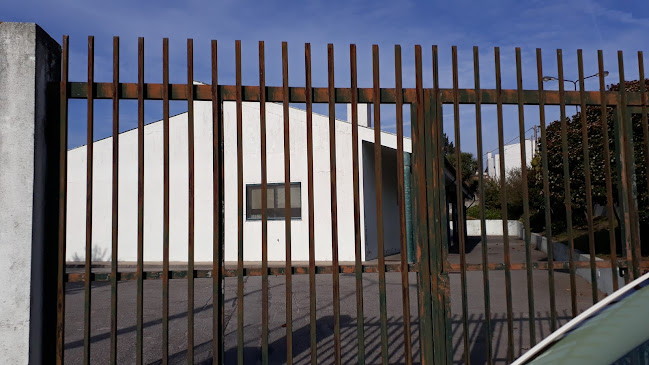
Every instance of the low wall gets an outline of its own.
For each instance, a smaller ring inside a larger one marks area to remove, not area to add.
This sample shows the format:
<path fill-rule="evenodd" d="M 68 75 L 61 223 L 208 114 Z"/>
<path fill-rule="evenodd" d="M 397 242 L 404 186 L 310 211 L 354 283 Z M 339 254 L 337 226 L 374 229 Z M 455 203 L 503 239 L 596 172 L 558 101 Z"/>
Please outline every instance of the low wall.
<path fill-rule="evenodd" d="M 502 220 L 485 220 L 486 228 L 486 234 L 489 236 L 503 236 L 503 227 Z M 523 225 L 520 221 L 514 220 L 508 220 L 508 236 L 513 236 L 523 238 L 524 230 Z M 467 220 L 466 223 L 468 236 L 481 236 L 481 220 Z"/>
<path fill-rule="evenodd" d="M 614 292 L 610 268 L 596 268 L 597 288 L 608 295 Z M 566 245 L 557 242 L 553 242 L 553 255 L 555 261 L 569 261 L 569 249 Z M 547 254 L 548 243 L 546 237 L 540 235 L 532 232 L 531 237 L 531 244 L 535 245 L 537 250 L 539 250 Z M 576 269 L 576 274 L 584 279 L 591 284 L 591 277 L 590 268 L 582 268 L 580 269 Z M 590 261 L 590 255 L 583 253 L 578 250 L 574 250 L 573 260 L 578 261 Z M 619 287 L 624 286 L 624 279 L 618 275 L 617 278 Z M 596 258 L 596 261 L 603 261 L 599 258 Z"/>
<path fill-rule="evenodd" d="M 610 268 L 596 268 L 597 285 L 598 289 L 608 295 L 614 291 Z M 501 220 L 485 220 L 486 232 L 487 236 L 503 236 L 503 226 Z M 525 230 L 522 222 L 515 220 L 508 220 L 508 236 L 524 239 Z M 569 261 L 569 248 L 565 245 L 557 242 L 553 242 L 553 252 L 555 261 Z M 531 233 L 531 245 L 537 249 L 547 254 L 547 239 L 543 236 L 535 233 Z M 481 236 L 481 220 L 466 220 L 467 236 Z M 591 277 L 590 268 L 580 268 L 574 272 L 579 276 L 591 284 Z M 572 258 L 576 261 L 590 262 L 590 255 L 589 255 L 576 250 Z M 619 287 L 624 286 L 624 279 L 618 276 L 617 278 Z M 599 258 L 596 258 L 597 261 L 603 261 Z"/>

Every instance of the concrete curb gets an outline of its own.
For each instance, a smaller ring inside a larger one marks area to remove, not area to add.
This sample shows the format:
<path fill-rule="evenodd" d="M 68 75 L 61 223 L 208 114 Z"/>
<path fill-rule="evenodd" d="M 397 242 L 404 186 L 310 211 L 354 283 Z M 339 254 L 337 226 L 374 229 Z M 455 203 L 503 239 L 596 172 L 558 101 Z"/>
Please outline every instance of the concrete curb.
<path fill-rule="evenodd" d="M 613 282 L 611 276 L 611 268 L 596 268 L 597 288 L 608 295 L 613 293 Z M 556 242 L 552 242 L 553 246 L 554 261 L 569 261 L 569 249 L 566 245 Z M 548 246 L 546 237 L 536 233 L 531 233 L 531 243 L 539 250 L 547 254 L 547 250 Z M 590 268 L 583 268 L 581 269 L 576 269 L 576 274 L 591 284 L 591 277 Z M 590 255 L 581 252 L 575 248 L 573 258 L 576 261 L 590 261 Z M 618 284 L 620 288 L 624 286 L 624 279 L 618 276 Z M 596 257 L 596 261 L 603 261 L 602 259 Z"/>

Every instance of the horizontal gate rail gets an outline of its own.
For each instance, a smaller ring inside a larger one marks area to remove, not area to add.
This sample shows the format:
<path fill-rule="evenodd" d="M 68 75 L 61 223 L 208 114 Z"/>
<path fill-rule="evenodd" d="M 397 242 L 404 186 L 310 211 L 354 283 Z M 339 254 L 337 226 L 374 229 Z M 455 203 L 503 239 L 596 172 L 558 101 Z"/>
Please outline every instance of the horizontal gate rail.
<path fill-rule="evenodd" d="M 555 270 L 566 270 L 570 268 L 570 263 L 554 261 L 551 266 L 546 262 L 533 262 L 530 268 L 541 270 L 547 270 L 551 267 Z M 418 264 L 409 264 L 406 271 L 402 270 L 401 263 L 385 264 L 385 272 L 419 272 Z M 164 270 L 143 271 L 143 280 L 160 280 L 164 278 Z M 69 272 L 64 275 L 64 282 L 71 283 L 85 281 L 85 274 Z M 185 270 L 169 270 L 169 279 L 185 279 L 190 276 L 189 271 Z M 117 280 L 137 280 L 137 271 L 119 271 L 117 275 Z M 91 276 L 91 281 L 103 282 L 111 280 L 109 272 L 103 273 L 93 272 Z M 194 271 L 194 278 L 209 278 L 213 277 L 214 270 L 204 269 L 198 269 Z M 262 276 L 264 271 L 260 268 L 243 268 L 243 276 Z M 330 274 L 334 272 L 332 266 L 326 265 L 315 265 L 315 274 Z M 356 266 L 349 264 L 340 264 L 338 273 L 351 274 L 356 273 Z M 290 273 L 294 275 L 309 275 L 309 266 L 294 266 Z M 268 267 L 267 275 L 285 275 L 287 271 L 285 267 Z M 378 273 L 380 269 L 379 265 L 361 265 L 362 273 Z M 237 268 L 225 268 L 222 272 L 222 277 L 237 277 Z M 505 263 L 489 263 L 487 266 L 488 270 L 500 271 L 505 269 Z M 466 264 L 466 271 L 483 271 L 484 264 Z M 527 270 L 528 265 L 524 263 L 510 263 L 510 270 Z M 610 262 L 596 261 L 595 267 L 602 269 L 611 268 Z M 587 262 L 575 262 L 573 266 L 577 269 L 590 268 L 591 264 Z M 618 260 L 616 268 L 626 269 L 630 267 L 626 260 Z M 640 269 L 649 270 L 649 259 L 642 259 L 639 264 Z M 461 268 L 460 264 L 449 264 L 450 272 L 460 272 Z"/>
<path fill-rule="evenodd" d="M 87 99 L 88 87 L 87 82 L 69 82 L 68 91 L 69 99 Z M 144 83 L 144 99 L 149 100 L 163 100 L 163 85 L 158 83 Z M 95 82 L 93 86 L 95 99 L 113 99 L 113 83 Z M 212 85 L 205 85 L 193 85 L 193 101 L 212 101 Z M 119 83 L 120 100 L 137 100 L 137 83 Z M 170 100 L 187 100 L 188 88 L 186 84 L 169 84 L 170 94 Z M 475 104 L 478 100 L 475 89 L 458 89 L 459 104 Z M 249 102 L 259 102 L 259 86 L 242 86 L 242 101 Z M 302 87 L 289 87 L 289 103 L 306 103 L 306 89 Z M 283 87 L 266 86 L 266 102 L 283 102 Z M 312 90 L 312 102 L 324 104 L 329 103 L 328 88 L 315 86 Z M 221 95 L 223 101 L 236 101 L 236 85 L 218 85 L 218 91 Z M 393 104 L 397 102 L 395 88 L 380 88 L 380 104 Z M 515 89 L 502 89 L 502 104 L 517 105 L 519 100 L 518 95 L 519 91 Z M 600 91 L 583 91 L 585 104 L 591 106 L 601 105 L 602 95 Z M 335 87 L 335 103 L 351 103 L 351 88 L 345 88 Z M 481 89 L 480 94 L 481 104 L 497 104 L 497 90 L 490 89 Z M 357 103 L 374 103 L 373 88 L 358 88 Z M 539 105 L 539 90 L 522 90 L 521 94 L 525 104 Z M 553 90 L 544 90 L 543 95 L 545 105 L 560 105 L 560 92 Z M 642 107 L 642 92 L 626 92 L 627 106 L 632 107 Z M 581 93 L 574 91 L 565 91 L 564 98 L 565 105 L 581 105 Z M 416 88 L 403 88 L 402 100 L 404 104 L 416 103 Z M 454 102 L 453 89 L 439 88 L 439 97 L 442 103 L 449 104 Z M 620 104 L 618 91 L 604 91 L 606 105 L 615 106 Z"/>

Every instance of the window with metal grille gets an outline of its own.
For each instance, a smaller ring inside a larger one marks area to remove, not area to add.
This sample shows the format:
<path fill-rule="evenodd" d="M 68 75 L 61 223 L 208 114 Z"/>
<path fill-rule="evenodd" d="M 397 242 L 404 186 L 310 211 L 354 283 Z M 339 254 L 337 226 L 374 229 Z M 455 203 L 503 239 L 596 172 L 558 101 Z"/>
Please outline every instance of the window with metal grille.
<path fill-rule="evenodd" d="M 281 220 L 285 219 L 285 183 L 267 183 L 267 218 L 270 220 Z M 260 184 L 246 184 L 246 214 L 247 220 L 261 220 L 262 216 L 262 189 Z M 292 219 L 301 219 L 301 183 L 293 181 L 290 185 L 290 193 L 291 207 L 290 211 Z"/>

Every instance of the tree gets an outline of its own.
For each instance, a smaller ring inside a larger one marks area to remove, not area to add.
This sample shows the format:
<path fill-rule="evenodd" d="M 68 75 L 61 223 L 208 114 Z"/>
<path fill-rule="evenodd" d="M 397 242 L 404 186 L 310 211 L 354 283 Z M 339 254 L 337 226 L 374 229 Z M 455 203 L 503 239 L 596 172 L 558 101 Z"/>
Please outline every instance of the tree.
<path fill-rule="evenodd" d="M 521 168 L 516 168 L 511 170 L 510 170 L 505 179 L 505 189 L 507 197 L 507 219 L 512 220 L 517 220 L 521 218 L 523 214 L 522 176 Z M 499 213 L 501 212 L 500 180 L 496 179 L 485 179 L 485 196 L 483 204 L 488 211 L 495 211 Z"/>
<path fill-rule="evenodd" d="M 616 145 L 614 123 L 617 111 L 612 108 L 607 108 L 607 118 L 605 126 L 602 122 L 601 108 L 597 106 L 590 106 L 585 109 L 587 129 L 593 204 L 605 206 L 607 202 L 604 155 L 604 143 L 609 144 L 613 191 L 613 198 L 616 214 L 619 220 L 619 203 L 617 193 L 617 180 L 616 167 L 618 160 L 615 151 Z M 586 225 L 586 200 L 581 114 L 577 114 L 566 119 L 568 150 L 568 158 L 571 194 L 571 205 L 573 213 L 573 225 Z M 545 148 L 548 157 L 551 210 L 554 231 L 565 229 L 566 219 L 564 201 L 564 183 L 561 122 L 555 121 L 547 125 L 547 145 L 543 146 L 539 141 L 538 153 Z M 640 114 L 631 114 L 633 137 L 633 148 L 638 202 L 641 225 L 645 227 L 649 225 L 649 195 L 647 189 L 647 176 L 643 128 Z M 534 213 L 540 216 L 531 219 L 540 224 L 535 230 L 542 229 L 544 210 L 544 201 L 535 197 L 543 196 L 543 179 L 541 161 L 538 156 L 533 160 L 530 172 L 530 196 L 536 198 L 529 201 Z M 626 92 L 639 91 L 640 81 L 631 81 L 626 83 Z M 609 86 L 610 91 L 619 91 L 619 83 Z M 603 127 L 608 129 L 608 142 L 603 139 Z M 649 89 L 649 80 L 645 80 L 645 84 Z"/>
<path fill-rule="evenodd" d="M 472 153 L 466 152 L 461 152 L 461 171 L 463 183 L 467 185 L 471 193 L 476 193 L 478 186 L 477 174 L 478 172 L 478 165 L 477 160 Z M 442 148 L 448 161 L 456 168 L 457 167 L 454 143 L 449 141 L 448 137 L 444 132 L 443 137 L 443 142 L 444 144 Z"/>

